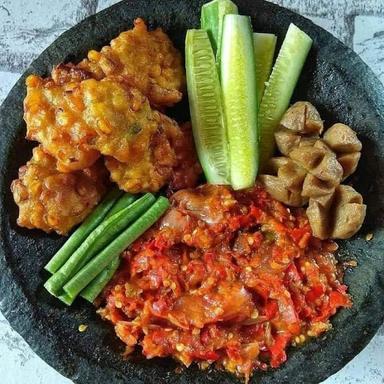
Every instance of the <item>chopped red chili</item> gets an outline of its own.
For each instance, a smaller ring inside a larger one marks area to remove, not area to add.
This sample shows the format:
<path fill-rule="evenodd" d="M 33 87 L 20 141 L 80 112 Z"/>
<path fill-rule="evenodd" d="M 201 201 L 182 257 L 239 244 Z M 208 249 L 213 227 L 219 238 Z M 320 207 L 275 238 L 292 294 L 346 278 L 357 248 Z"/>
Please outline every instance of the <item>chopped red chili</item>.
<path fill-rule="evenodd" d="M 127 344 L 129 353 L 135 345 L 141 346 L 143 354 L 148 358 L 159 356 L 172 356 L 187 366 L 194 362 L 204 365 L 212 363 L 247 379 L 253 370 L 279 367 L 287 358 L 285 348 L 305 342 L 308 338 L 317 336 L 331 327 L 329 319 L 339 307 L 349 307 L 351 302 L 336 267 L 337 263 L 333 253 L 337 247 L 332 241 L 321 241 L 312 237 L 308 221 L 303 210 L 291 210 L 274 200 L 259 186 L 247 191 L 235 192 L 228 187 L 205 185 L 195 189 L 178 191 L 172 198 L 172 207 L 157 225 L 141 237 L 124 253 L 122 267 L 103 293 L 104 303 L 99 313 L 115 325 L 116 333 Z"/>

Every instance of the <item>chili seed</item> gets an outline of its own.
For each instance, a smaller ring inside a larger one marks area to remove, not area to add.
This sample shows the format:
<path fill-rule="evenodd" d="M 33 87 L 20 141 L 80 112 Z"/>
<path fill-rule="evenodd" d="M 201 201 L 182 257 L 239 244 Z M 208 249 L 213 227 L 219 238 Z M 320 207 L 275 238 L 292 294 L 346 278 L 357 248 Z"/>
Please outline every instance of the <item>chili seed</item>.
<path fill-rule="evenodd" d="M 365 238 L 367 242 L 368 241 L 371 241 L 373 238 L 373 233 L 368 233 Z"/>
<path fill-rule="evenodd" d="M 81 332 L 85 332 L 87 330 L 88 326 L 89 325 L 84 324 L 80 324 L 78 328 L 78 331 Z"/>

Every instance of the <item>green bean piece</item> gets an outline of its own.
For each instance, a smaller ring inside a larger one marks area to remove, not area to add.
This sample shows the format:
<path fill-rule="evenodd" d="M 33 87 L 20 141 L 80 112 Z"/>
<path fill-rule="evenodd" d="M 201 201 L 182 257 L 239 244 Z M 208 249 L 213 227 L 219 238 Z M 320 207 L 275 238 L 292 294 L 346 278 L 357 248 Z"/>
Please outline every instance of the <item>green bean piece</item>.
<path fill-rule="evenodd" d="M 83 241 L 101 222 L 123 192 L 115 188 L 108 193 L 104 199 L 90 214 L 84 221 L 75 231 L 48 263 L 44 268 L 51 273 L 55 273 L 68 259 L 71 255 L 79 246 Z"/>
<path fill-rule="evenodd" d="M 51 294 L 58 296 L 62 290 L 63 286 L 91 259 L 103 249 L 131 223 L 147 210 L 154 202 L 155 198 L 152 194 L 148 193 L 135 202 L 104 221 L 95 229 L 91 233 L 75 252 L 74 252 L 62 267 L 47 280 L 44 286 Z"/>
<path fill-rule="evenodd" d="M 74 298 L 73 298 L 69 295 L 66 293 L 62 293 L 61 295 L 57 296 L 58 299 L 68 306 L 72 305 L 73 301 L 76 299 Z"/>
<path fill-rule="evenodd" d="M 104 235 L 99 238 L 94 246 L 95 250 L 92 246 L 92 254 L 90 257 L 86 257 L 78 267 L 75 272 L 76 273 L 87 264 L 87 262 L 107 245 L 111 241 L 122 232 L 122 231 L 126 229 L 128 225 L 138 218 L 153 205 L 156 199 L 151 193 L 147 193 L 135 201 L 124 209 L 119 211 L 114 214 L 116 218 L 120 218 L 118 223 L 118 227 L 114 228 L 115 235 L 110 236 L 110 241 L 103 240 Z M 127 207 L 130 210 L 126 210 Z M 124 226 L 124 222 L 126 223 Z M 71 277 L 73 277 L 73 273 Z"/>
<path fill-rule="evenodd" d="M 112 278 L 118 268 L 120 264 L 120 258 L 116 257 L 110 264 L 107 268 L 102 271 L 97 277 L 88 284 L 86 288 L 81 291 L 80 296 L 82 297 L 91 303 L 95 302 L 94 301 L 108 283 Z"/>
<path fill-rule="evenodd" d="M 93 279 L 111 263 L 113 259 L 121 254 L 125 249 L 148 229 L 162 216 L 169 206 L 169 202 L 167 198 L 160 196 L 152 207 L 123 232 L 102 251 L 96 256 L 73 277 L 63 288 L 71 297 L 76 297 Z"/>
<path fill-rule="evenodd" d="M 105 218 L 106 219 L 107 219 L 115 214 L 121 210 L 132 204 L 138 197 L 136 194 L 136 196 L 129 193 L 124 193 L 115 203 L 112 208 L 108 213 Z"/>

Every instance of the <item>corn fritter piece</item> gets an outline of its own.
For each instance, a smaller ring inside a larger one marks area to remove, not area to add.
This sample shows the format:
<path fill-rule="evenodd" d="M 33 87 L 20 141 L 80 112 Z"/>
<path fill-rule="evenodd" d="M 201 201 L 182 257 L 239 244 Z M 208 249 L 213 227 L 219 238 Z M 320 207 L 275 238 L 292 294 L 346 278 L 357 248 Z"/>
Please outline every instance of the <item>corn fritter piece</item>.
<path fill-rule="evenodd" d="M 38 228 L 48 233 L 54 231 L 62 235 L 67 234 L 73 226 L 83 221 L 101 199 L 105 191 L 108 177 L 102 162 L 98 162 L 89 168 L 79 171 L 68 173 L 61 173 L 56 169 L 57 161 L 39 146 L 33 149 L 32 159 L 19 169 L 19 178 L 13 181 L 11 187 L 15 202 L 19 207 L 18 225 L 27 228 Z"/>
<path fill-rule="evenodd" d="M 44 150 L 56 158 L 58 171 L 69 172 L 86 168 L 92 165 L 98 158 L 100 154 L 93 146 L 93 141 L 95 137 L 95 133 L 84 120 L 84 103 L 80 83 L 76 81 L 72 81 L 57 85 L 51 78 L 44 79 L 35 75 L 31 75 L 26 79 L 27 89 L 27 95 L 24 101 L 24 117 L 27 127 L 27 139 L 37 141 L 42 144 Z"/>
<path fill-rule="evenodd" d="M 94 130 L 94 147 L 104 155 L 112 156 L 122 162 L 138 162 L 145 156 L 152 137 L 159 128 L 159 122 L 157 118 L 157 112 L 152 110 L 146 97 L 138 90 L 130 87 L 126 84 L 115 79 L 105 78 L 99 81 L 92 79 L 81 82 L 82 94 L 85 108 L 84 113 L 84 119 L 89 127 Z"/>
<path fill-rule="evenodd" d="M 94 78 L 99 80 L 106 76 L 121 76 L 131 86 L 141 91 L 149 100 L 152 105 L 163 107 L 173 105 L 180 101 L 185 84 L 184 68 L 181 55 L 167 35 L 160 27 L 150 32 L 144 21 L 139 18 L 134 21 L 134 29 L 123 32 L 108 45 L 103 47 L 100 51 L 92 50 L 88 52 L 88 58 L 79 63 L 77 67 L 83 69 L 92 74 Z"/>
<path fill-rule="evenodd" d="M 182 132 L 176 122 L 161 113 L 154 111 L 152 116 L 157 122 L 157 129 L 152 134 L 146 146 L 144 146 L 141 155 L 132 161 L 122 162 L 116 159 L 116 157 L 107 156 L 105 163 L 107 168 L 110 172 L 112 181 L 116 182 L 120 188 L 128 192 L 134 193 L 143 192 L 156 192 L 170 180 L 173 172 L 173 168 L 177 165 L 177 159 L 174 147 L 175 142 L 182 138 Z"/>

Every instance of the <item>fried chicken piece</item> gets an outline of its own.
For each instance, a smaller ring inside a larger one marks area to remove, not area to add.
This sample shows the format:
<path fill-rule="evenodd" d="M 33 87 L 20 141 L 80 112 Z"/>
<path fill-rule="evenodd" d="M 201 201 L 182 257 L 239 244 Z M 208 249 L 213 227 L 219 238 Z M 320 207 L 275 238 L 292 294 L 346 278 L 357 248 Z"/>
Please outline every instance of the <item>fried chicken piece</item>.
<path fill-rule="evenodd" d="M 174 143 L 181 138 L 182 132 L 176 122 L 158 112 L 153 112 L 154 116 L 158 123 L 157 128 L 151 135 L 146 146 L 143 146 L 143 150 L 139 157 L 135 151 L 132 160 L 124 162 L 119 161 L 114 157 L 107 156 L 105 164 L 111 175 L 111 180 L 117 183 L 120 188 L 128 192 L 134 193 L 143 192 L 156 192 L 170 180 L 173 171 L 173 167 L 177 165 L 177 160 L 174 148 Z"/>
<path fill-rule="evenodd" d="M 31 75 L 26 79 L 27 89 L 27 95 L 24 101 L 24 116 L 27 126 L 27 139 L 40 142 L 46 151 L 57 159 L 57 169 L 62 172 L 69 172 L 84 169 L 92 165 L 98 158 L 100 154 L 92 145 L 96 133 L 84 120 L 84 103 L 80 83 L 76 79 L 83 77 L 84 73 L 74 68 L 72 72 L 68 71 L 60 75 L 59 70 L 53 71 L 57 82 L 50 78 L 44 79 L 35 75 Z"/>
<path fill-rule="evenodd" d="M 88 58 L 79 63 L 78 67 L 91 73 L 95 79 L 100 79 L 106 76 L 122 76 L 129 85 L 138 89 L 149 99 L 152 105 L 161 106 L 171 106 L 180 101 L 185 82 L 184 71 L 181 54 L 173 45 L 166 33 L 164 33 L 160 27 L 153 31 L 148 31 L 146 24 L 141 18 L 134 20 L 134 29 L 123 32 L 108 45 L 103 47 L 99 52 L 94 50 L 89 51 Z"/>
<path fill-rule="evenodd" d="M 33 149 L 33 158 L 19 169 L 19 178 L 13 181 L 11 187 L 15 202 L 19 207 L 18 225 L 27 228 L 38 228 L 48 233 L 54 231 L 62 235 L 67 234 L 73 226 L 83 221 L 100 200 L 105 191 L 107 180 L 107 173 L 101 161 L 88 168 L 78 172 L 62 173 L 57 170 L 57 161 L 39 146 Z"/>

